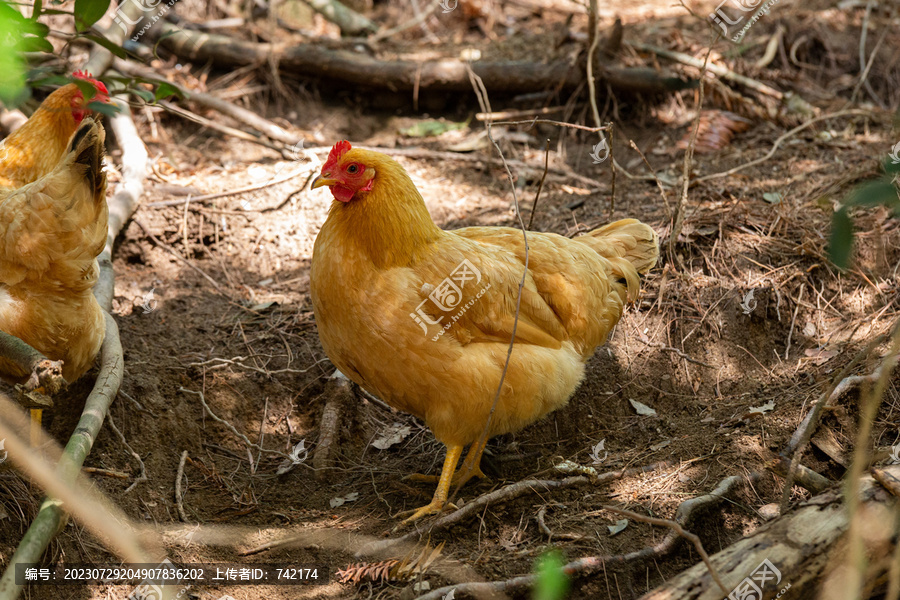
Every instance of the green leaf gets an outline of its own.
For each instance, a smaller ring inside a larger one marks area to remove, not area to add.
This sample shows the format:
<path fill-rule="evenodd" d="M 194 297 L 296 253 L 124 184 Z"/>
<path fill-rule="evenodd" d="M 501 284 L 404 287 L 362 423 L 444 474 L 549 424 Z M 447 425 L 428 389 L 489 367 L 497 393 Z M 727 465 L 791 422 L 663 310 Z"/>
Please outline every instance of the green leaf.
<path fill-rule="evenodd" d="M 562 569 L 564 565 L 560 552 L 555 550 L 544 553 L 536 562 L 536 579 L 531 600 L 561 600 L 567 596 L 569 587 L 569 579 Z"/>
<path fill-rule="evenodd" d="M 26 86 L 25 73 L 26 66 L 24 61 L 22 45 L 23 38 L 22 33 L 24 17 L 5 2 L 0 2 L 0 102 L 9 107 L 17 106 L 29 97 L 30 89 Z"/>
<path fill-rule="evenodd" d="M 65 76 L 53 74 L 51 70 L 36 68 L 27 72 L 27 78 L 32 87 L 62 86 L 71 83 L 71 78 Z M 46 73 L 52 73 L 49 75 L 43 75 Z"/>
<path fill-rule="evenodd" d="M 98 102 L 90 102 L 85 106 L 91 110 L 105 115 L 108 117 L 112 117 L 119 113 L 121 109 L 116 105 L 103 102 Z"/>
<path fill-rule="evenodd" d="M 863 184 L 853 191 L 845 202 L 846 206 L 869 206 L 886 205 L 890 206 L 894 204 L 898 201 L 898 190 L 891 180 L 886 177 L 885 177 Z"/>
<path fill-rule="evenodd" d="M 48 26 L 42 23 L 36 22 L 32 22 L 28 24 L 28 32 L 41 37 L 45 37 L 49 34 L 50 30 Z"/>
<path fill-rule="evenodd" d="M 136 87 L 129 88 L 129 92 L 143 99 L 146 103 L 151 104 L 155 103 L 155 98 L 154 94 L 144 89 Z"/>
<path fill-rule="evenodd" d="M 99 35 L 89 34 L 82 34 L 83 37 L 94 42 L 108 50 L 116 56 L 123 59 L 128 58 L 128 54 L 125 49 L 104 37 Z"/>
<path fill-rule="evenodd" d="M 110 4 L 110 0 L 75 0 L 74 11 L 76 26 L 79 31 L 87 30 L 97 22 L 107 11 Z"/>
<path fill-rule="evenodd" d="M 29 36 L 22 39 L 18 49 L 23 52 L 39 52 L 54 53 L 54 49 L 51 43 L 44 38 Z"/>
<path fill-rule="evenodd" d="M 31 19 L 36 22 L 41 15 L 42 9 L 42 0 L 34 0 L 33 5 L 33 10 L 32 14 Z"/>
<path fill-rule="evenodd" d="M 160 82 L 156 90 L 154 100 L 158 101 L 161 99 L 165 99 L 173 95 L 182 100 L 184 96 L 180 89 L 167 82 Z"/>
<path fill-rule="evenodd" d="M 77 85 L 83 96 L 85 100 L 89 101 L 97 94 L 97 90 L 93 83 L 82 79 L 77 78 L 73 78 L 68 82 Z"/>
<path fill-rule="evenodd" d="M 886 158 L 883 164 L 884 171 L 888 174 L 893 174 L 900 173 L 900 142 L 892 150 L 893 153 Z"/>
<path fill-rule="evenodd" d="M 853 226 L 846 207 L 843 207 L 835 212 L 832 218 L 832 230 L 829 245 L 829 253 L 831 261 L 840 269 L 845 269 L 848 267 L 853 245 Z"/>

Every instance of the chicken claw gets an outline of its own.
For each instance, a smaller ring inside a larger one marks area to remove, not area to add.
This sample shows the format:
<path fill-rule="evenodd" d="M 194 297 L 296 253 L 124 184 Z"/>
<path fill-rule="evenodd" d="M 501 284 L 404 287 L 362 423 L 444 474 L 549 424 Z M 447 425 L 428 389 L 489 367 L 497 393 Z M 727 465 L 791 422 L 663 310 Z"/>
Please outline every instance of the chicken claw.
<path fill-rule="evenodd" d="M 481 478 L 487 477 L 480 468 L 480 462 L 486 443 L 486 439 L 483 441 L 477 441 L 472 444 L 464 462 L 453 476 L 450 483 L 451 487 L 456 488 L 461 487 L 474 477 Z M 427 482 L 431 483 L 438 482 L 441 478 L 431 475 L 426 475 L 415 473 L 406 476 L 402 479 L 419 482 Z"/>
<path fill-rule="evenodd" d="M 456 510 L 458 507 L 452 503 L 448 502 L 439 502 L 433 499 L 429 504 L 414 510 L 403 511 L 397 515 L 398 518 L 409 515 L 398 524 L 399 527 L 412 522 L 429 515 L 442 513 L 444 509 Z"/>
<path fill-rule="evenodd" d="M 413 512 L 411 516 L 405 519 L 401 524 L 405 524 L 419 519 L 427 515 L 439 513 L 447 503 L 452 478 L 463 449 L 463 445 L 451 445 L 447 447 L 447 452 L 438 484 L 432 501 L 427 505 Z"/>

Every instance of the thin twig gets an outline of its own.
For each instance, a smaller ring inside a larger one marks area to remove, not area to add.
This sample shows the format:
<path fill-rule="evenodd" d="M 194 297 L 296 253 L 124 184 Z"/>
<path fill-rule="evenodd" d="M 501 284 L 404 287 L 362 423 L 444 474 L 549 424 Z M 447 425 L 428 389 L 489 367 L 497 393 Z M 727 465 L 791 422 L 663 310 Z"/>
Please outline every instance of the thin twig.
<path fill-rule="evenodd" d="M 647 516 L 631 511 L 607 505 L 603 505 L 603 509 L 623 515 L 635 520 L 645 522 L 649 524 L 668 527 L 682 537 L 693 543 L 695 548 L 708 568 L 711 576 L 717 584 L 727 595 L 730 591 L 723 583 L 717 571 L 711 563 L 709 556 L 703 547 L 702 543 L 697 535 L 684 529 L 678 522 L 671 520 Z"/>
<path fill-rule="evenodd" d="M 109 426 L 118 437 L 127 450 L 140 466 L 140 474 L 123 493 L 126 494 L 130 492 L 140 483 L 144 481 L 148 481 L 145 464 L 138 453 L 129 445 L 123 433 L 119 430 L 114 421 L 111 414 L 108 414 L 106 421 Z"/>
<path fill-rule="evenodd" d="M 559 480 L 526 479 L 482 495 L 449 514 L 440 517 L 429 527 L 429 534 L 436 533 L 477 514 L 487 507 L 502 502 L 507 502 L 527 494 L 591 485 L 599 485 L 625 477 L 659 470 L 673 465 L 673 461 L 664 461 L 641 467 L 625 468 L 607 472 L 594 476 L 580 475 L 572 476 Z M 401 537 L 378 542 L 385 547 L 403 542 L 416 541 L 419 537 L 419 532 L 413 531 Z"/>
<path fill-rule="evenodd" d="M 587 576 L 602 570 L 608 565 L 624 565 L 639 561 L 651 560 L 672 552 L 681 537 L 677 531 L 673 531 L 658 543 L 624 555 L 583 557 L 569 563 L 562 567 L 562 571 L 570 578 Z M 457 594 L 466 594 L 476 597 L 492 597 L 493 594 L 507 592 L 523 592 L 531 588 L 537 579 L 533 574 L 496 582 L 470 582 L 451 585 L 433 590 L 415 599 L 418 600 L 441 600 L 455 588 Z M 732 476 L 725 479 L 709 494 L 684 501 L 677 509 L 674 522 L 681 528 L 688 526 L 701 511 L 722 502 L 734 489 L 739 483 L 756 481 L 760 478 L 760 473 L 752 473 L 747 478 Z M 706 563 L 711 573 L 717 578 L 710 562 Z M 722 581 L 716 581 L 720 586 Z"/>
<path fill-rule="evenodd" d="M 209 416 L 229 429 L 233 434 L 242 439 L 247 446 L 254 448 L 260 451 L 278 456 L 293 461 L 292 457 L 287 454 L 276 450 L 266 449 L 257 444 L 252 442 L 245 435 L 241 433 L 229 422 L 219 417 L 214 413 L 206 402 L 203 392 L 190 390 L 179 386 L 179 391 L 196 395 L 199 397 L 201 403 Z"/>
<path fill-rule="evenodd" d="M 786 453 L 792 453 L 791 460 L 791 468 L 786 478 L 780 504 L 780 513 L 784 514 L 790 499 L 790 494 L 795 474 L 795 470 L 799 467 L 802 455 L 817 426 L 823 410 L 853 386 L 869 381 L 877 381 L 883 369 L 887 368 L 884 361 L 872 374 L 861 376 L 849 376 L 850 372 L 881 343 L 889 336 L 882 335 L 877 337 L 855 356 L 851 361 L 834 379 L 828 391 L 826 391 L 800 424 L 792 436 L 786 449 Z M 900 334 L 900 320 L 897 320 L 889 337 L 894 337 Z"/>
<path fill-rule="evenodd" d="M 175 499 L 178 515 L 182 522 L 189 522 L 183 506 L 182 491 L 182 481 L 184 474 L 184 469 L 186 461 L 188 457 L 188 451 L 184 450 L 181 455 L 176 474 L 175 489 Z"/>
<path fill-rule="evenodd" d="M 154 208 L 183 205 L 187 202 L 189 203 L 206 202 L 212 200 L 241 194 L 256 191 L 286 182 L 312 170 L 317 169 L 319 165 L 308 165 L 300 169 L 279 178 L 274 178 L 263 183 L 217 193 L 202 195 L 191 197 L 187 200 L 174 200 L 153 202 L 146 205 L 149 208 Z"/>
<path fill-rule="evenodd" d="M 853 115 L 862 116 L 871 116 L 872 112 L 859 109 L 849 109 L 840 111 L 833 113 L 816 117 L 790 130 L 778 138 L 773 144 L 772 148 L 762 157 L 722 172 L 702 176 L 695 179 L 694 182 L 697 183 L 713 179 L 730 175 L 745 169 L 763 163 L 772 157 L 783 142 L 794 135 L 816 123 L 821 121 L 840 117 Z"/>
<path fill-rule="evenodd" d="M 648 161 L 643 152 L 639 148 L 633 140 L 629 139 L 629 144 L 639 155 L 649 170 L 654 181 L 655 181 L 667 211 L 667 218 L 671 220 L 672 216 L 672 211 L 663 186 L 655 171 Z"/>
<path fill-rule="evenodd" d="M 798 299 L 792 318 L 786 343 L 786 347 L 784 357 L 786 361 L 788 358 L 792 340 L 792 335 L 794 330 L 796 319 L 798 315 L 805 289 L 805 282 L 802 282 L 800 289 Z"/>
<path fill-rule="evenodd" d="M 175 250 L 160 240 L 150 232 L 148 228 L 140 221 L 135 218 L 134 222 L 156 245 L 165 250 L 175 257 L 184 264 L 202 276 L 213 285 L 216 290 L 224 295 L 227 295 L 222 287 L 204 271 L 182 256 Z"/>
<path fill-rule="evenodd" d="M 513 121 L 500 121 L 492 123 L 495 125 L 529 125 L 529 128 L 535 124 L 547 124 L 590 132 L 594 133 L 611 130 L 612 125 L 608 124 L 601 126 L 594 127 L 554 120 L 542 119 L 535 117 L 534 119 Z"/>
<path fill-rule="evenodd" d="M 675 210 L 675 219 L 670 234 L 668 245 L 669 261 L 674 262 L 676 256 L 675 251 L 675 245 L 682 229 L 690 182 L 690 172 L 693 154 L 701 120 L 705 87 L 704 82 L 711 53 L 713 47 L 722 34 L 717 32 L 715 40 L 708 47 L 699 79 L 698 101 L 696 109 L 697 113 L 694 120 L 690 139 L 683 160 L 682 192 Z"/>
<path fill-rule="evenodd" d="M 263 138 L 254 135 L 242 130 L 231 127 L 203 117 L 184 108 L 176 106 L 167 101 L 159 101 L 158 105 L 170 112 L 181 117 L 230 136 L 247 141 L 258 144 L 281 153 L 287 152 L 284 148 Z"/>
<path fill-rule="evenodd" d="M 859 47 L 859 60 L 861 72 L 860 80 L 855 87 L 850 97 L 849 104 L 855 103 L 860 89 L 864 85 L 871 96 L 878 104 L 883 109 L 884 105 L 876 94 L 868 79 L 868 75 L 879 49 L 885 38 L 890 28 L 884 28 L 880 37 L 869 59 L 866 60 L 865 52 L 870 15 L 876 0 L 869 0 L 866 5 L 866 9 L 862 20 Z"/>
<path fill-rule="evenodd" d="M 434 2 L 430 10 L 421 11 L 417 16 L 393 28 L 381 31 L 369 36 L 367 42 L 374 43 L 384 39 L 392 37 L 397 34 L 425 22 L 434 12 L 440 6 L 440 2 Z"/>
<path fill-rule="evenodd" d="M 549 157 L 550 141 L 548 138 L 546 142 L 544 170 L 538 186 L 532 206 L 531 212 L 527 229 L 531 231 L 533 222 L 541 193 L 547 175 L 549 162 Z"/>
<path fill-rule="evenodd" d="M 488 120 L 486 124 L 487 135 L 498 153 L 504 165 L 512 192 L 516 217 L 523 235 L 524 253 L 523 273 L 518 285 L 516 307 L 507 354 L 504 365 L 490 411 L 487 418 L 482 432 L 477 441 L 478 447 L 483 447 L 490 434 L 490 428 L 496 408 L 498 404 L 509 366 L 514 345 L 520 314 L 523 289 L 528 276 L 530 251 L 527 232 L 521 213 L 517 194 L 516 185 L 509 166 L 499 145 L 492 135 L 492 121 Z M 466 64 L 469 77 L 483 113 L 493 113 L 487 91 L 481 78 Z M 453 495 L 459 490 L 458 485 Z"/>

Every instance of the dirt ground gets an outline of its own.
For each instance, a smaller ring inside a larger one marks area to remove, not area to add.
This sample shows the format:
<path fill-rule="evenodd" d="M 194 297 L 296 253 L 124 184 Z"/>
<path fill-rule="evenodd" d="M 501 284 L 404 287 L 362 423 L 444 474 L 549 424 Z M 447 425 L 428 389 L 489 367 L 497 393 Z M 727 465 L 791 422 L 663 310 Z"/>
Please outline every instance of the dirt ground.
<path fill-rule="evenodd" d="M 356 393 L 342 415 L 335 470 L 318 480 L 309 459 L 279 476 L 282 457 L 252 448 L 220 419 L 257 445 L 287 453 L 300 442 L 315 450 L 323 407 L 334 388 L 332 367 L 319 344 L 309 296 L 309 270 L 314 240 L 331 204 L 328 190 L 308 190 L 308 178 L 334 141 L 440 150 L 477 136 L 484 126 L 473 118 L 464 129 L 422 139 L 400 132 L 427 119 L 464 122 L 478 110 L 473 97 L 454 98 L 450 109 L 426 115 L 407 107 L 388 111 L 356 94 L 325 93 L 308 82 L 283 81 L 296 94 L 292 103 L 277 95 L 264 72 L 245 105 L 301 133 L 306 150 L 294 162 L 256 144 L 227 137 L 156 109 L 137 111 L 135 117 L 154 164 L 143 204 L 115 248 L 115 312 L 125 352 L 125 381 L 109 415 L 128 445 L 105 424 L 85 465 L 127 474 L 126 479 L 91 474 L 92 483 L 136 521 L 159 527 L 170 559 L 187 563 L 289 563 L 321 566 L 319 586 L 206 586 L 188 590 L 188 598 L 415 598 L 414 582 L 338 583 L 336 572 L 360 561 L 341 536 L 349 531 L 383 539 L 399 521 L 395 514 L 428 502 L 434 487 L 401 479 L 406 473 L 439 473 L 444 449 L 422 423 Z M 432 589 L 464 580 L 503 580 L 529 573 L 547 549 L 558 549 L 565 559 L 626 554 L 657 543 L 667 531 L 635 520 L 615 534 L 609 529 L 621 519 L 604 504 L 671 519 L 682 501 L 711 491 L 724 477 L 761 472 L 763 477 L 700 518 L 692 528 L 712 555 L 763 524 L 760 508 L 780 500 L 783 479 L 767 470 L 815 401 L 856 353 L 900 316 L 900 228 L 885 208 L 856 213 L 857 246 L 853 268 L 841 273 L 826 258 L 831 213 L 854 185 L 873 176 L 900 134 L 863 89 L 860 96 L 871 113 L 824 120 L 786 139 L 767 161 L 690 187 L 682 236 L 644 281 L 641 299 L 628 309 L 608 342 L 587 364 L 587 378 L 566 406 L 520 432 L 491 440 L 484 467 L 491 479 L 472 481 L 458 492 L 457 507 L 510 483 L 533 477 L 559 478 L 552 468 L 566 459 L 602 472 L 669 461 L 667 466 L 602 485 L 531 494 L 491 506 L 473 518 L 424 538 L 466 574 L 456 581 L 450 569 L 423 576 Z M 535 212 L 533 230 L 573 235 L 613 219 L 635 217 L 651 225 L 667 243 L 684 161 L 678 142 L 686 137 L 699 94 L 692 90 L 657 98 L 601 94 L 604 119 L 616 121 L 614 156 L 623 169 L 615 177 L 615 210 L 610 214 L 610 160 L 595 165 L 590 157 L 597 135 L 550 125 L 494 127 L 506 156 L 535 166 L 514 170 L 518 200 L 527 223 L 541 172 L 544 139 L 550 139 L 550 164 L 581 179 L 550 172 Z M 804 97 L 823 114 L 841 110 L 860 77 L 856 47 L 865 6 L 833 8 L 814 2 L 802 8 L 779 5 L 748 34 L 754 45 L 728 63 L 734 70 Z M 454 160 L 396 157 L 416 181 L 437 224 L 446 229 L 475 225 L 516 226 L 512 192 L 502 167 L 487 161 Z M 749 94 L 728 96 L 720 82 L 707 87 L 703 108 L 731 110 L 752 118 L 750 128 L 716 151 L 694 154 L 693 178 L 725 171 L 765 156 L 777 138 L 807 118 L 790 113 L 763 120 L 747 107 L 764 105 Z M 563 9 L 527 10 L 511 2 L 487 38 L 480 28 L 459 19 L 450 29 L 455 47 L 477 47 L 502 57 L 553 47 L 567 16 Z M 625 41 L 640 39 L 703 58 L 709 29 L 677 6 L 634 1 L 615 8 L 625 26 Z M 636 598 L 698 562 L 696 550 L 683 543 L 672 554 L 573 580 L 570 598 Z M 833 480 L 841 478 L 856 444 L 859 393 L 853 391 L 825 416 L 821 430 L 834 439 L 837 457 L 813 445 L 804 464 Z M 0 471 L 0 564 L 7 562 L 39 506 L 41 492 L 10 471 Z M 78 563 L 115 561 L 100 542 L 71 521 L 48 551 L 47 559 Z M 900 396 L 895 375 L 877 417 L 871 446 L 882 461 L 899 438 Z M 25 597 L 37 599 L 122 599 L 131 588 L 101 585 L 85 587 L 29 586 Z M 64 444 L 76 422 L 90 382 L 72 386 L 69 404 L 52 412 L 48 428 Z M 896 109 L 900 93 L 897 66 L 879 58 L 869 76 L 875 95 Z M 296 171 L 288 182 L 199 204 L 156 207 L 152 203 L 264 184 Z M 776 27 L 786 26 L 788 50 L 804 30 L 809 38 L 762 68 L 755 67 Z M 292 532 L 318 535 L 317 542 L 241 555 Z M 625 47 L 626 64 L 661 63 L 670 71 L 694 77 L 698 72 Z M 590 123 L 584 93 L 549 101 L 571 104 L 569 122 Z M 225 74 L 200 66 L 182 77 L 213 89 Z M 187 522 L 180 521 L 175 500 L 176 471 L 186 450 L 182 500 Z M 196 524 L 223 526 L 220 539 L 206 543 L 191 537 Z M 381 450 L 372 444 L 397 424 L 408 427 L 397 443 Z M 660 176 L 661 190 L 627 140 L 633 140 Z M 499 97 L 493 110 L 539 107 Z M 399 4 L 378 5 L 375 18 L 404 11 Z M 421 45 L 422 32 L 415 29 L 395 44 Z M 653 408 L 655 415 L 639 415 L 631 400 Z M 569 27 L 584 32 L 586 17 L 579 14 Z M 854 372 L 869 373 L 877 363 L 871 358 Z M 793 501 L 811 496 L 795 485 Z M 476 155 L 492 157 L 495 150 L 481 146 Z M 713 56 L 733 50 L 720 41 Z M 428 51 L 453 53 L 445 44 Z"/>

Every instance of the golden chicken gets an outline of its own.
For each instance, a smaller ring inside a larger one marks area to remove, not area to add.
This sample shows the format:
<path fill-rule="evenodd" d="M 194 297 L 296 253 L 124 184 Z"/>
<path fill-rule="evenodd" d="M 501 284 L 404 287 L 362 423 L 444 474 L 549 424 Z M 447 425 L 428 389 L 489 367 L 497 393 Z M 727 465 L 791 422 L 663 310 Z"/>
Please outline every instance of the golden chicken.
<path fill-rule="evenodd" d="M 105 246 L 107 231 L 106 176 L 102 167 L 105 134 L 102 126 L 91 117 L 78 85 L 68 84 L 51 94 L 28 121 L 0 145 L 0 331 L 13 335 L 50 359 L 63 361 L 63 377 L 71 383 L 89 369 L 102 344 L 105 331 L 103 312 L 92 293 L 99 271 L 97 257 Z M 0 357 L 0 375 L 8 381 L 21 382 L 30 375 L 13 361 Z M 100 81 L 90 80 L 97 89 L 96 99 L 105 102 L 107 91 Z"/>
<path fill-rule="evenodd" d="M 315 242 L 310 281 L 315 318 L 323 348 L 336 367 L 354 382 L 396 408 L 422 418 L 448 450 L 432 502 L 414 512 L 407 522 L 440 511 L 447 499 L 450 485 L 461 485 L 474 476 L 483 476 L 479 467 L 486 437 L 519 430 L 565 404 L 585 376 L 585 363 L 620 318 L 625 304 L 639 295 L 640 275 L 655 265 L 658 255 L 658 237 L 650 227 L 632 219 L 618 221 L 573 240 L 554 234 L 529 232 L 527 273 L 516 323 L 518 287 L 526 264 L 522 231 L 513 228 L 473 227 L 444 232 L 433 223 L 421 195 L 404 169 L 395 160 L 376 152 L 354 149 L 344 140 L 335 145 L 312 187 L 329 186 L 335 200 Z M 513 333 L 515 342 L 495 411 L 491 414 Z M 472 445 L 459 473 L 453 476 L 464 446 Z"/>

